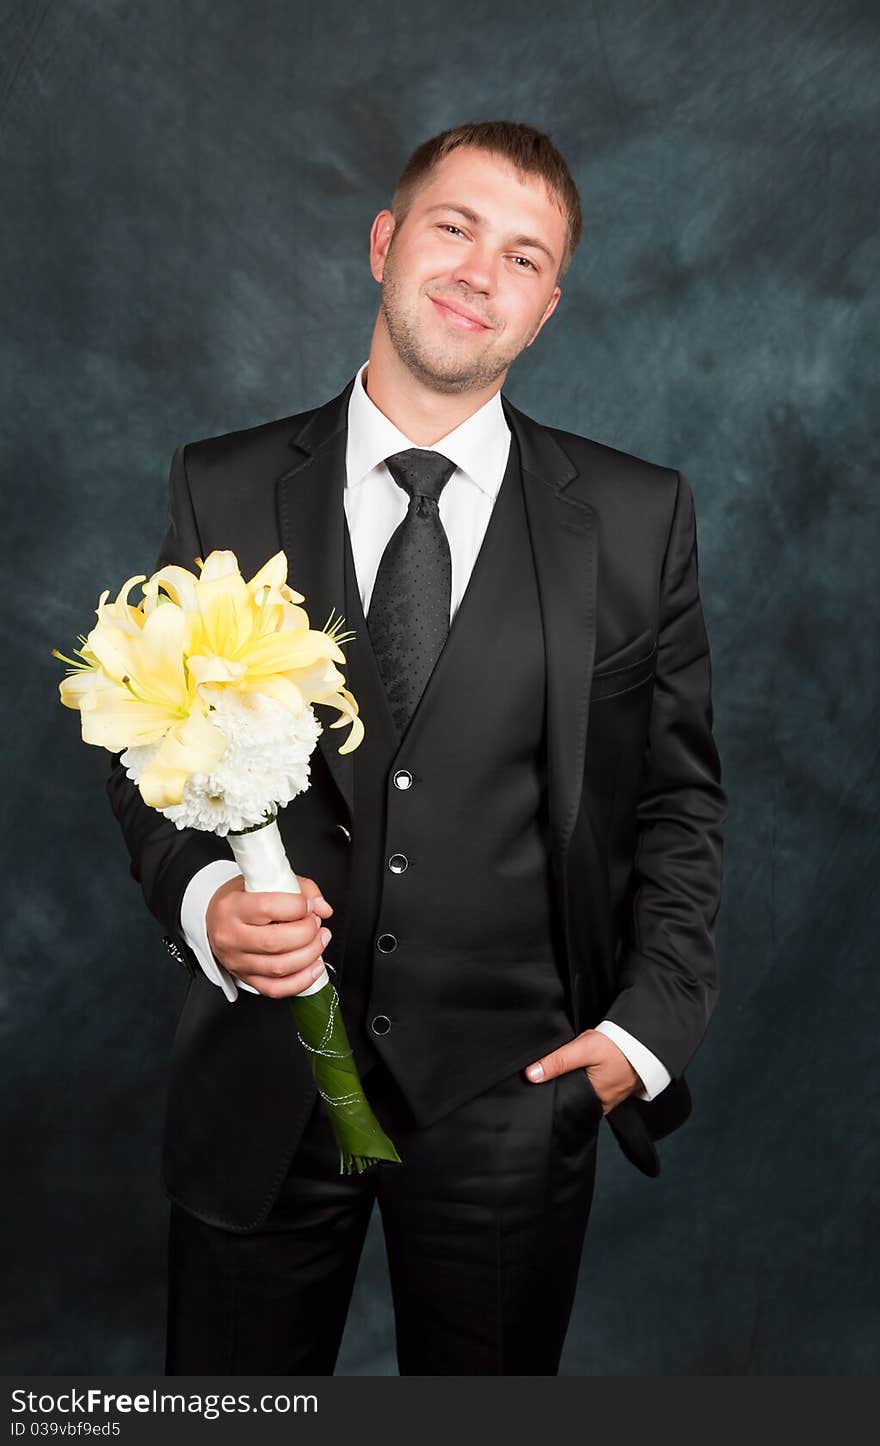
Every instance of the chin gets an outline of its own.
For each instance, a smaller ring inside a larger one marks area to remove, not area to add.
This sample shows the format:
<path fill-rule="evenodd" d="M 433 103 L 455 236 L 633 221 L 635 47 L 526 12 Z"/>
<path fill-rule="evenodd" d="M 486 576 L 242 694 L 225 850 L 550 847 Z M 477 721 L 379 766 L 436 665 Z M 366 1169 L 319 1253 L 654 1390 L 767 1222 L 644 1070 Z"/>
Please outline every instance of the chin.
<path fill-rule="evenodd" d="M 421 379 L 439 387 L 446 386 L 452 388 L 467 382 L 469 370 L 462 367 L 461 359 L 452 357 L 447 353 L 439 353 L 428 347 L 410 344 L 397 347 L 400 358 L 411 372 Z"/>
<path fill-rule="evenodd" d="M 444 363 L 443 359 L 424 358 L 418 370 L 421 379 L 427 382 L 437 390 L 453 393 L 470 389 L 478 379 L 473 368 L 462 368 L 460 363 L 451 359 Z"/>

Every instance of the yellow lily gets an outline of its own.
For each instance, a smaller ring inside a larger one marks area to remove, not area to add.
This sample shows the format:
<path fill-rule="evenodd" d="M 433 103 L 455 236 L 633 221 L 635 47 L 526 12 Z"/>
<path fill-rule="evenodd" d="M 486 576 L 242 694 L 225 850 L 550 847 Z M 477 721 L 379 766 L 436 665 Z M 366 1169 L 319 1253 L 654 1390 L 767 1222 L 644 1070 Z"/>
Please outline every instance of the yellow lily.
<path fill-rule="evenodd" d="M 342 715 L 330 727 L 351 725 L 351 733 L 339 753 L 353 752 L 365 735 L 354 696 L 343 687 L 344 677 L 332 664 L 346 662 L 333 632 L 310 629 L 307 611 L 296 605 L 305 599 L 286 584 L 287 558 L 280 550 L 246 583 L 241 575 L 234 552 L 214 551 L 202 565 L 199 579 L 181 568 L 162 568 L 144 587 L 145 594 L 153 594 L 161 583 L 185 606 L 199 611 L 203 630 L 188 659 L 188 668 L 202 696 L 210 701 L 212 686 L 230 687 L 242 693 L 254 692 L 273 697 L 296 714 L 313 702 L 336 707 Z"/>
<path fill-rule="evenodd" d="M 200 565 L 200 577 L 174 564 L 161 568 L 148 579 L 139 574 L 127 580 L 111 604 L 107 589 L 96 608 L 97 620 L 74 661 L 53 649 L 53 655 L 71 664 L 72 672 L 58 687 L 63 705 L 81 712 L 83 740 L 115 751 L 146 744 L 161 744 L 139 783 L 145 801 L 158 809 L 179 803 L 189 775 L 209 772 L 225 751 L 226 737 L 209 720 L 219 688 L 272 696 L 296 714 L 312 703 L 330 704 L 340 711 L 331 727 L 352 726 L 341 753 L 353 751 L 365 735 L 356 702 L 334 664 L 346 662 L 338 643 L 338 624 L 326 631 L 311 630 L 302 595 L 287 586 L 287 555 L 279 551 L 246 583 L 232 551 L 215 551 Z M 130 589 L 141 581 L 144 597 L 139 607 L 128 603 Z"/>

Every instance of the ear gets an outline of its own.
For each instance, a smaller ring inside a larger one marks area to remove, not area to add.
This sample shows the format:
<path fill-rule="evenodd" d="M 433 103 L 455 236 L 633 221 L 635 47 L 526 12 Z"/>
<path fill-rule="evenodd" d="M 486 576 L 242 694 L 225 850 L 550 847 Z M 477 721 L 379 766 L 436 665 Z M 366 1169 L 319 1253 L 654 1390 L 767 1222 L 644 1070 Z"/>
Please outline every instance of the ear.
<path fill-rule="evenodd" d="M 527 347 L 531 346 L 536 339 L 544 325 L 553 313 L 561 295 L 561 288 L 557 285 L 552 293 L 547 305 L 534 334 L 526 345 Z"/>
<path fill-rule="evenodd" d="M 379 283 L 383 279 L 386 255 L 395 229 L 395 220 L 392 212 L 385 208 L 375 218 L 370 231 L 370 266 L 373 277 Z"/>

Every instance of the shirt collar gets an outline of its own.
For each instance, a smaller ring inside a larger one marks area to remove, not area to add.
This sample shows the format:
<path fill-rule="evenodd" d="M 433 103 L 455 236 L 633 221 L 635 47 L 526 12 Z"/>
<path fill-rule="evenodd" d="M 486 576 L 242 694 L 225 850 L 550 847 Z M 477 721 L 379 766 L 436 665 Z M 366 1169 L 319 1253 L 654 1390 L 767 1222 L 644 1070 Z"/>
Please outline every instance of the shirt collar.
<path fill-rule="evenodd" d="M 479 409 L 430 448 L 448 458 L 483 491 L 494 499 L 500 487 L 506 465 L 510 443 L 510 429 L 504 414 L 499 390 Z M 379 410 L 366 391 L 362 377 L 368 363 L 364 362 L 358 369 L 349 401 L 346 464 L 347 487 L 353 487 L 363 482 L 370 472 L 389 456 L 416 445 Z"/>

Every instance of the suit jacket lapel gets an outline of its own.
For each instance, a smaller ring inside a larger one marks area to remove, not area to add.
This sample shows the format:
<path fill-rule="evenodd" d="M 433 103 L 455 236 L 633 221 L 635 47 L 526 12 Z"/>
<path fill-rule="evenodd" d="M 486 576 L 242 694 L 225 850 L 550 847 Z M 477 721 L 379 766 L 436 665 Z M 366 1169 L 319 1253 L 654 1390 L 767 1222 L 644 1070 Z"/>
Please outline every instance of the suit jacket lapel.
<path fill-rule="evenodd" d="M 595 652 L 598 544 L 598 522 L 594 507 L 566 488 L 580 474 L 571 459 L 549 431 L 512 406 L 502 395 L 503 408 L 520 446 L 524 494 L 534 556 L 545 641 L 549 812 L 554 848 L 561 863 L 570 841 L 582 793 L 592 672 Z"/>
<path fill-rule="evenodd" d="M 303 428 L 290 439 L 297 460 L 277 479 L 277 501 L 280 538 L 289 563 L 288 582 L 304 596 L 311 628 L 322 629 L 333 611 L 336 619 L 344 608 L 345 586 L 344 557 L 345 520 L 344 499 L 348 404 L 354 378 L 337 397 L 315 411 Z M 353 814 L 353 754 L 340 755 L 339 749 L 348 736 L 348 729 L 330 730 L 335 714 L 333 709 L 317 705 L 317 715 L 324 728 L 317 741 L 349 810 Z"/>

